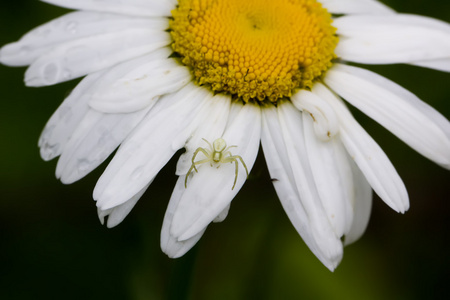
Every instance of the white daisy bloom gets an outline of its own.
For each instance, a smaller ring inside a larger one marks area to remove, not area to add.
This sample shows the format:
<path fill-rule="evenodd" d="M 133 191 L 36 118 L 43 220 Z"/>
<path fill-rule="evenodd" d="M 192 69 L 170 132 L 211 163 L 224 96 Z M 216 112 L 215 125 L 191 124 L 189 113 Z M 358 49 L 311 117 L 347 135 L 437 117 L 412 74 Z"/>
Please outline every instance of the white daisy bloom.
<path fill-rule="evenodd" d="M 231 202 L 243 185 L 256 159 L 260 141 L 274 186 L 289 219 L 310 249 L 327 268 L 334 270 L 343 257 L 343 246 L 359 239 L 367 225 L 372 205 L 372 189 L 395 211 L 403 213 L 409 208 L 408 194 L 400 177 L 384 152 L 352 116 L 343 99 L 375 120 L 421 154 L 445 168 L 450 168 L 450 123 L 445 117 L 397 84 L 379 75 L 347 63 L 376 64 L 405 63 L 450 72 L 450 24 L 422 16 L 397 13 L 376 0 L 177 0 L 42 0 L 52 4 L 76 10 L 39 27 L 0 50 L 0 63 L 11 66 L 29 66 L 25 75 L 26 86 L 45 86 L 84 77 L 49 120 L 39 140 L 42 159 L 47 160 L 60 156 L 55 174 L 64 183 L 74 183 L 96 168 L 118 148 L 117 152 L 98 181 L 93 194 L 101 222 L 112 228 L 124 219 L 163 167 L 180 148 L 187 151 L 179 157 L 176 173 L 179 177 L 168 205 L 161 233 L 161 247 L 169 257 L 179 257 L 195 245 L 211 222 L 221 222 L 226 218 Z"/>

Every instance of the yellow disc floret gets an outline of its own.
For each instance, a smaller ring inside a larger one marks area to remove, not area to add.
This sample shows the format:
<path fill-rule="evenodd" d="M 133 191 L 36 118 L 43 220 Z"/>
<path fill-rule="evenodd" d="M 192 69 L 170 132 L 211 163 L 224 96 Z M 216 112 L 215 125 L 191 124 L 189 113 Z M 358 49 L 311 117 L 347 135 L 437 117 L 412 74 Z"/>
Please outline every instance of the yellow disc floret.
<path fill-rule="evenodd" d="M 169 22 L 173 41 L 173 50 L 180 55 L 183 64 L 190 67 L 197 83 L 201 85 L 207 85 L 215 92 L 229 93 L 247 101 L 254 99 L 261 101 L 268 100 L 275 102 L 282 97 L 290 97 L 295 89 L 310 89 L 314 81 L 322 76 L 325 71 L 331 67 L 331 62 L 335 57 L 334 52 L 338 39 L 335 34 L 335 28 L 331 26 L 332 21 L 331 16 L 316 0 L 179 0 L 177 9 L 172 11 L 173 19 Z"/>

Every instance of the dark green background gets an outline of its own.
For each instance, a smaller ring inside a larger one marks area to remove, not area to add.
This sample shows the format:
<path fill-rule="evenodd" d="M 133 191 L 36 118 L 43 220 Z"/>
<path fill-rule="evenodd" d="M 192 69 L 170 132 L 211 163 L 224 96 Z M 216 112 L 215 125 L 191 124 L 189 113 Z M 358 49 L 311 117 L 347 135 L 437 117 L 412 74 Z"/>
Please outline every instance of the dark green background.
<path fill-rule="evenodd" d="M 249 180 L 234 201 L 226 222 L 211 226 L 198 245 L 181 259 L 168 259 L 159 249 L 159 234 L 165 209 L 176 179 L 174 172 L 176 160 L 172 160 L 160 173 L 152 186 L 124 222 L 115 229 L 107 229 L 99 224 L 91 192 L 104 166 L 79 182 L 66 187 L 54 178 L 56 160 L 46 163 L 40 159 L 37 144 L 38 137 L 47 120 L 76 82 L 71 82 L 44 88 L 25 88 L 23 82 L 24 68 L 0 67 L 0 299 L 439 299 L 448 298 L 449 252 L 449 172 L 424 159 L 374 122 L 359 113 L 357 117 L 388 154 L 404 180 L 410 195 L 411 209 L 404 215 L 394 213 L 377 196 L 368 230 L 361 240 L 345 249 L 345 257 L 335 272 L 331 273 L 310 253 L 285 216 L 270 182 L 263 157 L 259 156 Z M 371 67 L 377 72 L 403 85 L 450 118 L 450 74 L 402 65 Z M 0 45 L 16 40 L 29 29 L 62 14 L 65 10 L 32 0 L 0 0 Z M 384 1 L 400 11 L 427 15 L 450 21 L 450 2 L 433 0 Z"/>

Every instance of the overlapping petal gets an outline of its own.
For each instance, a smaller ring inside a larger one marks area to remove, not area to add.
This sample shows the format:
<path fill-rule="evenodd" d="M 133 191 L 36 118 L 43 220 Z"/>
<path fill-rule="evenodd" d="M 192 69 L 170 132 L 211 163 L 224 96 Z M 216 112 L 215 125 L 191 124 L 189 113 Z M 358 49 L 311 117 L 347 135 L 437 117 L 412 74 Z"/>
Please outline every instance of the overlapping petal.
<path fill-rule="evenodd" d="M 208 115 L 208 106 L 213 97 L 211 93 L 192 84 L 188 84 L 177 92 L 166 96 L 160 100 L 136 129 L 121 146 L 96 185 L 94 192 L 94 198 L 98 201 L 97 206 L 105 210 L 123 203 L 140 190 L 151 180 L 156 176 L 159 171 L 175 153 L 178 149 L 182 148 L 194 130 Z"/>
<path fill-rule="evenodd" d="M 215 103 L 212 103 L 213 107 L 203 124 L 199 124 L 197 128 L 192 133 L 185 145 L 186 152 L 181 155 L 177 164 L 176 174 L 180 176 L 186 174 L 191 166 L 194 153 L 198 147 L 207 147 L 205 140 L 211 143 L 212 142 L 223 135 L 226 125 L 230 117 L 231 106 L 237 106 L 231 104 L 231 97 L 218 94 L 211 100 Z"/>
<path fill-rule="evenodd" d="M 342 258 L 343 250 L 340 240 L 332 228 L 328 220 L 314 183 L 310 168 L 305 156 L 299 155 L 296 151 L 301 151 L 305 154 L 304 140 L 300 139 L 298 135 L 302 135 L 300 129 L 295 139 L 290 136 L 291 132 L 281 124 L 285 113 L 291 114 L 294 122 L 296 118 L 299 126 L 301 126 L 301 115 L 291 104 L 283 103 L 287 112 L 278 112 L 274 106 L 263 107 L 262 130 L 261 142 L 268 168 L 277 194 L 286 213 L 297 231 L 311 250 L 328 269 L 334 270 Z M 292 130 L 298 129 L 294 126 Z"/>
<path fill-rule="evenodd" d="M 175 8 L 176 2 L 172 0 L 125 0 L 127 1 L 119 0 L 44 0 L 41 1 L 53 4 L 59 6 L 74 9 L 116 13 L 134 16 L 145 16 L 149 17 L 158 16 L 165 16 L 169 18 L 171 10 Z"/>
<path fill-rule="evenodd" d="M 313 89 L 312 93 L 325 100 L 331 105 L 338 115 L 340 123 L 340 137 L 349 154 L 354 160 L 363 173 L 375 192 L 393 209 L 398 212 L 405 212 L 409 207 L 409 201 L 406 189 L 400 177 L 386 155 L 379 146 L 355 120 L 348 109 L 342 101 L 322 84 L 316 83 Z M 306 95 L 312 92 L 306 91 L 299 91 Z"/>
<path fill-rule="evenodd" d="M 246 180 L 246 172 L 240 160 L 236 161 L 238 168 L 237 174 L 235 168 L 235 162 L 211 166 L 210 164 L 205 163 L 197 167 L 198 171 L 188 181 L 186 190 L 182 194 L 177 209 L 174 214 L 170 230 L 170 234 L 175 237 L 180 241 L 186 240 L 191 238 L 199 233 L 221 213 L 230 203 L 242 186 Z M 259 146 L 261 126 L 261 113 L 258 105 L 248 103 L 243 106 L 239 104 L 234 104 L 242 107 L 227 126 L 222 138 L 226 141 L 229 146 L 234 145 L 238 146 L 230 150 L 232 154 L 241 156 L 249 171 L 250 171 L 255 161 Z M 237 180 L 233 190 L 233 183 L 237 175 Z M 184 175 L 179 180 L 185 180 Z"/>
<path fill-rule="evenodd" d="M 323 141 L 328 141 L 332 138 L 338 133 L 339 129 L 338 119 L 334 111 L 329 104 L 318 97 L 301 97 L 300 98 L 298 94 L 294 94 L 291 99 L 293 103 L 299 110 L 309 114 L 312 118 L 316 135 L 318 137 Z"/>
<path fill-rule="evenodd" d="M 102 163 L 120 144 L 141 121 L 145 116 L 152 106 L 150 106 L 145 109 L 134 113 L 114 114 L 106 114 L 98 112 L 94 110 L 89 110 L 75 131 L 66 145 L 57 164 L 56 173 L 56 177 L 66 184 L 72 183 L 80 179 L 89 173 Z"/>
<path fill-rule="evenodd" d="M 113 14 L 88 11 L 76 11 L 57 18 L 32 30 L 26 34 L 18 41 L 4 46 L 0 51 L 0 61 L 4 64 L 12 66 L 24 66 L 29 65 L 41 56 L 45 55 L 51 50 L 65 43 L 69 43 L 75 40 L 85 39 L 89 37 L 110 34 L 131 29 L 151 29 L 157 31 L 163 31 L 168 27 L 166 18 L 142 18 Z"/>
<path fill-rule="evenodd" d="M 58 108 L 47 123 L 39 139 L 38 145 L 40 148 L 41 157 L 45 160 L 50 160 L 60 155 L 69 139 L 80 122 L 89 110 L 88 102 L 89 98 L 86 93 L 90 89 L 92 89 L 104 74 L 104 72 L 97 72 L 89 75 L 84 78 Z"/>
<path fill-rule="evenodd" d="M 378 122 L 424 156 L 446 168 L 450 168 L 450 122 L 437 111 L 422 101 L 416 96 L 393 82 L 379 75 L 365 69 L 339 64 L 335 64 L 324 79 L 326 84 L 350 103 Z"/>
<path fill-rule="evenodd" d="M 154 30 L 145 28 L 130 28 L 119 32 L 105 34 L 98 36 L 92 36 L 64 43 L 54 48 L 46 54 L 42 55 L 32 63 L 25 73 L 25 83 L 29 86 L 42 86 L 51 85 L 77 78 L 112 66 L 118 63 L 146 54 L 171 43 L 170 36 L 167 32 Z"/>
<path fill-rule="evenodd" d="M 131 211 L 147 189 L 152 182 L 152 181 L 148 184 L 140 191 L 124 203 L 110 209 L 104 210 L 97 208 L 98 216 L 101 223 L 103 225 L 107 216 L 107 227 L 110 228 L 114 227 L 121 223 L 125 218 Z"/>
<path fill-rule="evenodd" d="M 376 0 L 320 0 L 324 7 L 326 7 L 329 12 L 335 14 L 365 14 L 363 15 L 372 14 L 393 14 L 394 12 L 393 10 L 382 3 Z"/>
<path fill-rule="evenodd" d="M 303 115 L 303 123 L 304 133 L 307 156 L 313 176 L 314 182 L 316 187 L 322 204 L 327 214 L 330 223 L 337 236 L 341 237 L 348 232 L 352 223 L 353 211 L 351 204 L 353 183 L 346 156 L 341 154 L 345 153 L 336 148 L 343 147 L 338 140 L 334 139 L 328 142 L 321 141 L 315 136 L 312 123 L 312 118 L 307 115 Z"/>
<path fill-rule="evenodd" d="M 350 15 L 341 17 L 334 20 L 333 25 L 337 28 L 337 32 L 340 36 L 340 40 L 335 51 L 338 56 L 343 59 L 349 61 L 367 64 L 413 63 L 428 60 L 439 60 L 449 57 L 450 49 L 450 24 L 434 19 L 422 16 L 402 14 L 396 14 L 394 15 Z"/>
<path fill-rule="evenodd" d="M 128 113 L 140 110 L 150 105 L 163 95 L 172 93 L 178 90 L 192 80 L 191 75 L 187 69 L 177 64 L 174 60 L 169 58 L 171 51 L 168 47 L 164 47 L 148 54 L 117 65 L 110 69 L 106 75 L 109 80 L 104 80 L 96 86 L 96 90 L 91 90 L 89 104 L 92 108 L 105 113 Z"/>
<path fill-rule="evenodd" d="M 181 199 L 182 194 L 184 193 L 186 188 L 184 184 L 184 175 L 178 179 L 178 180 L 175 186 L 164 217 L 161 233 L 161 238 L 160 242 L 162 251 L 172 258 L 176 258 L 182 256 L 194 246 L 202 236 L 206 229 L 206 227 L 198 233 L 192 237 L 188 239 L 180 241 L 174 236 L 170 232 L 170 230 L 174 215 L 178 208 L 179 203 Z"/>
<path fill-rule="evenodd" d="M 350 161 L 350 166 L 352 171 L 353 187 L 353 199 L 352 203 L 353 209 L 353 217 L 352 224 L 350 230 L 346 233 L 344 241 L 345 245 L 351 244 L 360 238 L 366 229 L 369 222 L 370 215 L 372 206 L 372 197 L 373 195 L 372 188 L 359 168 L 353 161 Z"/>

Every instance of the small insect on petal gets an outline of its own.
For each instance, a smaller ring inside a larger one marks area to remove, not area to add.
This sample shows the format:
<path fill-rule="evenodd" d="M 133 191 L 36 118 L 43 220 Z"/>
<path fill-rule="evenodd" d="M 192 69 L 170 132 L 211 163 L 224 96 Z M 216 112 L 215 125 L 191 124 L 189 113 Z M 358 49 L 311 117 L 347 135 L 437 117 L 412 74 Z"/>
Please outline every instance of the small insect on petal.
<path fill-rule="evenodd" d="M 192 171 L 198 172 L 196 166 L 205 163 L 210 162 L 215 164 L 219 164 L 217 168 L 223 163 L 235 163 L 235 179 L 233 184 L 232 189 L 233 190 L 236 184 L 237 179 L 238 175 L 238 160 L 241 162 L 245 169 L 248 178 L 248 170 L 246 165 L 241 156 L 237 155 L 232 155 L 229 149 L 238 146 L 231 146 L 227 147 L 226 141 L 221 138 L 217 138 L 212 144 L 205 139 L 202 139 L 208 144 L 209 148 L 207 149 L 201 147 L 197 148 L 193 155 L 192 160 L 192 164 L 186 175 L 185 182 L 185 188 L 187 188 L 187 180 L 189 176 Z M 201 153 L 206 157 L 196 162 L 196 158 L 199 153 Z"/>

